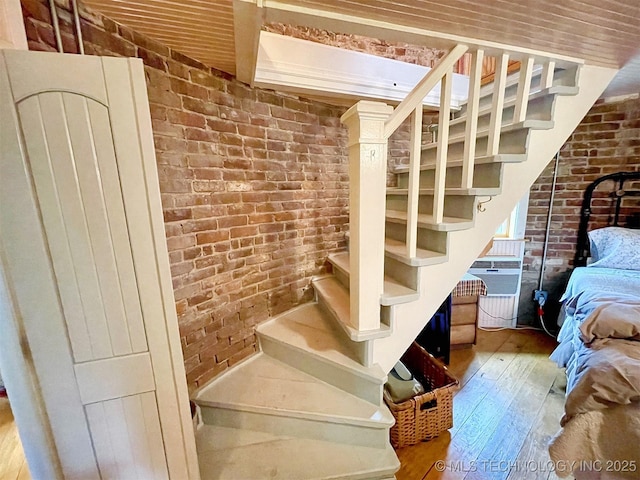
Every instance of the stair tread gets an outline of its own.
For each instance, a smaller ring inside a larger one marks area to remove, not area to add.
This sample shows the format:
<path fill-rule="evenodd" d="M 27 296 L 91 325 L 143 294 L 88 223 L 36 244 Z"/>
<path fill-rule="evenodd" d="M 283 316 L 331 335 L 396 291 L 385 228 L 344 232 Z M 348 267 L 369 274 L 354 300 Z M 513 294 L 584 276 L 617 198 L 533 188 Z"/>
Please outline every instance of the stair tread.
<path fill-rule="evenodd" d="M 382 385 L 386 382 L 386 375 L 379 366 L 366 367 L 361 364 L 353 351 L 341 339 L 336 333 L 337 328 L 326 317 L 317 303 L 311 303 L 291 310 L 271 320 L 261 324 L 257 328 L 258 335 L 266 336 L 275 341 L 286 344 L 326 362 L 348 371 L 375 383 Z"/>
<path fill-rule="evenodd" d="M 445 253 L 418 248 L 416 250 L 416 257 L 411 260 L 410 264 L 417 266 L 433 265 L 446 262 L 448 257 Z M 404 262 L 407 259 L 406 254 L 406 243 L 395 239 L 385 238 L 385 252 L 392 257 Z"/>
<path fill-rule="evenodd" d="M 576 95 L 579 90 L 579 86 L 561 85 L 553 85 L 548 93 L 557 93 L 560 95 Z M 493 81 L 481 87 L 480 92 L 480 98 L 484 98 L 492 95 L 495 84 Z M 507 75 L 506 88 L 516 85 L 519 81 L 520 71 L 519 70 Z M 543 70 L 542 65 L 535 65 L 532 74 L 532 79 L 539 76 Z M 531 87 L 531 91 L 534 92 L 540 88 L 539 84 L 535 87 Z M 467 105 L 467 100 L 465 100 L 460 102 L 460 107 Z"/>
<path fill-rule="evenodd" d="M 501 129 L 501 133 L 504 133 L 516 130 L 529 129 L 551 129 L 554 125 L 554 121 L 544 120 L 524 120 L 523 122 L 519 122 L 506 125 L 503 125 Z M 464 132 L 458 134 L 449 136 L 448 144 L 458 143 L 464 141 L 466 136 Z M 477 131 L 476 138 L 488 137 L 490 129 L 489 128 L 485 128 Z M 433 142 L 422 146 L 422 152 L 437 148 L 437 142 Z"/>
<path fill-rule="evenodd" d="M 479 156 L 475 158 L 474 163 L 475 165 L 496 163 L 518 163 L 526 160 L 526 154 L 497 154 L 499 155 L 487 156 Z M 399 165 L 393 168 L 393 173 L 399 174 L 409 172 L 409 165 Z M 422 171 L 435 169 L 436 165 L 434 161 L 429 163 L 421 164 L 419 169 Z M 447 166 L 448 168 L 455 167 L 461 167 L 463 164 L 463 159 L 448 161 Z"/>
<path fill-rule="evenodd" d="M 402 284 L 397 280 L 389 276 L 385 275 L 384 280 L 384 290 L 381 299 L 381 305 L 388 305 L 402 303 L 398 300 L 405 302 L 413 301 L 419 297 L 418 292 Z M 329 261 L 335 266 L 343 271 L 346 275 L 350 275 L 349 255 L 348 251 L 343 253 L 329 255 Z"/>
<path fill-rule="evenodd" d="M 201 476 L 203 480 L 228 480 L 247 479 L 258 480 L 267 479 L 271 480 L 306 479 L 310 480 L 339 479 L 363 480 L 368 479 L 382 479 L 390 477 L 399 469 L 400 464 L 391 446 L 383 449 L 352 445 L 346 445 L 325 441 L 291 437 L 226 427 L 203 425 L 196 431 L 196 440 Z"/>
<path fill-rule="evenodd" d="M 500 187 L 479 187 L 475 188 L 445 187 L 445 195 L 460 195 L 477 196 L 498 195 L 501 191 Z M 387 189 L 387 194 L 396 195 L 408 195 L 408 188 L 399 188 L 391 187 Z M 422 195 L 433 195 L 434 192 L 434 188 L 420 188 L 418 192 Z"/>
<path fill-rule="evenodd" d="M 310 419 L 333 423 L 346 423 L 374 428 L 387 428 L 394 424 L 394 418 L 386 407 L 381 407 L 361 399 L 263 353 L 259 353 L 213 381 L 203 388 L 194 399 L 196 403 L 202 406 L 216 407 L 290 417 Z"/>
<path fill-rule="evenodd" d="M 541 89 L 538 87 L 534 90 L 532 90 L 529 96 L 529 101 L 541 97 L 548 95 L 565 95 L 576 94 L 578 89 L 577 87 L 563 86 L 553 86 L 546 89 Z M 450 122 L 450 126 L 466 122 L 466 112 Z M 504 108 L 505 108 L 515 105 L 517 98 L 515 95 L 504 100 Z M 478 116 L 483 116 L 489 114 L 492 110 L 492 104 L 479 109 Z"/>
<path fill-rule="evenodd" d="M 442 223 L 438 224 L 434 221 L 433 215 L 429 214 L 418 214 L 418 226 L 424 228 L 428 228 L 441 231 L 448 231 L 465 229 L 473 226 L 473 220 L 462 218 L 445 216 Z M 386 217 L 387 221 L 406 224 L 407 218 L 407 214 L 405 211 L 387 210 L 386 213 Z"/>
<path fill-rule="evenodd" d="M 313 280 L 312 284 L 318 295 L 324 299 L 324 304 L 330 309 L 339 325 L 349 337 L 352 340 L 357 342 L 386 337 L 390 335 L 390 329 L 387 325 L 380 323 L 380 328 L 374 330 L 360 331 L 351 324 L 350 305 L 350 300 L 349 291 L 339 281 L 335 276 L 330 275 L 319 278 Z"/>

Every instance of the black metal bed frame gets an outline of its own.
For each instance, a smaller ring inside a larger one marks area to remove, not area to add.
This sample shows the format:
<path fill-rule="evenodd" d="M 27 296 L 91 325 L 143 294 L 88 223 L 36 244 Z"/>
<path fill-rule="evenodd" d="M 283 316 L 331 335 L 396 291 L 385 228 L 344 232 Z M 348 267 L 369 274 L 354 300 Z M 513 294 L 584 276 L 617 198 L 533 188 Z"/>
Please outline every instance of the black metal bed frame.
<path fill-rule="evenodd" d="M 610 180 L 617 182 L 617 188 L 609 194 L 609 198 L 615 198 L 615 211 L 612 218 L 609 219 L 609 225 L 614 226 L 624 226 L 630 228 L 640 228 L 640 213 L 636 214 L 629 218 L 625 219 L 624 225 L 620 225 L 620 216 L 621 204 L 624 197 L 636 196 L 640 196 L 640 190 L 625 190 L 624 185 L 625 181 L 640 180 L 640 172 L 618 172 L 601 177 L 594 181 L 586 188 L 583 199 L 580 216 L 580 222 L 578 231 L 576 255 L 574 261 L 574 267 L 586 266 L 590 252 L 589 247 L 588 228 L 592 210 L 591 206 L 592 196 L 597 186 L 603 182 Z"/>

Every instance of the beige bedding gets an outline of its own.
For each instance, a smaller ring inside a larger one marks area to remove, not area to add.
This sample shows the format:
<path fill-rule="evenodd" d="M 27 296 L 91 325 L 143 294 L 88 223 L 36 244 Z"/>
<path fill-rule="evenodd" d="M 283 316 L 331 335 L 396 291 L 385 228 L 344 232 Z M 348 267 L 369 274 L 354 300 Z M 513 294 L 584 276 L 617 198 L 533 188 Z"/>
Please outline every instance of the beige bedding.
<path fill-rule="evenodd" d="M 556 474 L 563 478 L 573 473 L 575 478 L 604 479 L 640 479 L 640 403 L 631 405 L 621 406 L 579 414 L 566 424 L 551 441 L 549 448 L 550 457 L 556 467 Z"/>
<path fill-rule="evenodd" d="M 605 303 L 597 307 L 584 321 L 580 327 L 582 341 L 586 344 L 588 344 L 597 339 L 611 338 L 640 340 L 640 300 L 636 302 L 621 303 L 613 302 Z"/>
<path fill-rule="evenodd" d="M 588 349 L 584 349 L 579 361 L 578 380 L 566 399 L 565 414 L 560 422 L 563 427 L 570 419 L 579 414 L 603 409 L 617 405 L 626 405 L 640 402 L 640 342 L 616 339 L 601 339 L 593 342 Z"/>
<path fill-rule="evenodd" d="M 573 387 L 568 393 L 565 405 L 565 413 L 561 420 L 562 429 L 551 442 L 549 448 L 551 459 L 556 463 L 557 473 L 561 478 L 573 472 L 576 477 L 593 479 L 640 478 L 640 341 L 635 340 L 640 324 L 640 305 L 604 302 L 585 319 L 580 328 L 580 334 L 585 345 L 576 351 L 576 380 Z"/>

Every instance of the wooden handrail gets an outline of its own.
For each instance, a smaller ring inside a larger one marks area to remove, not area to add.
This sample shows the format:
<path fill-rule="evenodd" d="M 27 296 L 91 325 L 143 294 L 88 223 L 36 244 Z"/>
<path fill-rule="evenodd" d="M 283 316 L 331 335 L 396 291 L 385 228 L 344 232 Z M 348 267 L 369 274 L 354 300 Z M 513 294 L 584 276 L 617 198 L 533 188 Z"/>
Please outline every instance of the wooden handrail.
<path fill-rule="evenodd" d="M 390 117 L 385 123 L 384 137 L 388 139 L 395 131 L 422 102 L 426 95 L 432 90 L 448 71 L 452 69 L 454 64 L 459 60 L 469 47 L 465 45 L 457 45 L 434 67 L 430 70 L 427 74 L 395 109 Z"/>

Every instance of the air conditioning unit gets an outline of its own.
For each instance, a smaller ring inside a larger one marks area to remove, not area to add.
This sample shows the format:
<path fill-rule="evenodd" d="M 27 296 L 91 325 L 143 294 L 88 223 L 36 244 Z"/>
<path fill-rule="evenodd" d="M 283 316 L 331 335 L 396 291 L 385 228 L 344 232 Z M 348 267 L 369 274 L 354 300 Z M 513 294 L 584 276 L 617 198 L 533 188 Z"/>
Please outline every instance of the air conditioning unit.
<path fill-rule="evenodd" d="M 522 270 L 522 259 L 511 257 L 485 257 L 474 262 L 469 270 L 469 273 L 482 279 L 485 283 L 487 287 L 487 296 L 514 296 L 519 294 Z"/>

